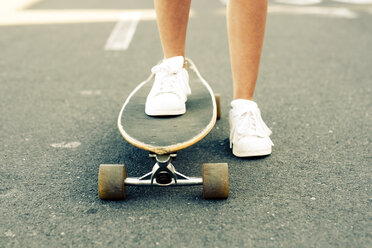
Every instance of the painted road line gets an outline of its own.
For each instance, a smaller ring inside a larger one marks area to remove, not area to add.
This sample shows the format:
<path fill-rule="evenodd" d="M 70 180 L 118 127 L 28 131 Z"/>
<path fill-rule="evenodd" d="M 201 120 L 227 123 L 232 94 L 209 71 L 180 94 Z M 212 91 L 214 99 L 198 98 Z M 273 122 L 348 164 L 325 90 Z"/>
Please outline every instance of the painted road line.
<path fill-rule="evenodd" d="M 68 143 L 64 142 L 51 144 L 52 147 L 57 148 L 69 148 L 71 149 L 79 147 L 81 144 L 80 142 L 74 141 L 75 142 L 70 142 Z"/>
<path fill-rule="evenodd" d="M 80 92 L 81 95 L 86 96 L 95 96 L 100 95 L 102 94 L 101 90 L 84 90 Z"/>
<path fill-rule="evenodd" d="M 357 4 L 372 4 L 372 0 L 333 0 L 331 1 L 344 3 Z"/>
<path fill-rule="evenodd" d="M 357 13 L 354 12 L 347 8 L 327 7 L 307 7 L 291 6 L 287 6 L 273 5 L 275 6 L 270 6 L 268 10 L 270 12 L 268 13 L 281 14 L 306 15 L 314 15 L 335 18 L 347 18 L 351 19 L 356 18 L 358 17 Z"/>
<path fill-rule="evenodd" d="M 0 16 L 0 26 L 27 25 L 57 24 L 80 23 L 89 23 L 112 22 L 117 22 L 124 15 L 134 15 L 137 13 L 141 13 L 141 20 L 156 20 L 156 15 L 154 9 L 139 9 L 137 10 L 31 10 L 15 12 Z"/>
<path fill-rule="evenodd" d="M 311 5 L 318 4 L 322 2 L 322 0 L 274 0 L 279 3 L 280 3 L 296 5 Z"/>
<path fill-rule="evenodd" d="M 268 14 L 276 14 L 297 15 L 301 15 L 318 16 L 332 18 L 345 18 L 352 19 L 358 17 L 357 13 L 347 8 L 327 7 L 303 6 L 305 7 L 299 6 L 294 6 L 274 5 L 269 5 L 268 10 Z M 226 14 L 226 9 L 220 9 L 215 13 L 222 15 Z"/>
<path fill-rule="evenodd" d="M 0 13 L 7 13 L 17 11 L 19 11 L 32 5 L 40 1 L 41 0 L 0 0 Z"/>
<path fill-rule="evenodd" d="M 111 33 L 107 41 L 105 46 L 105 50 L 115 50 L 113 51 L 127 50 L 135 33 L 138 23 L 141 19 L 141 14 L 140 12 L 137 12 L 129 14 L 127 13 L 123 13 L 120 18 L 118 22 Z"/>
<path fill-rule="evenodd" d="M 85 23 L 87 23 L 117 22 L 123 14 L 133 15 L 133 13 L 141 12 L 141 21 L 151 21 L 156 20 L 156 15 L 153 9 L 114 10 L 108 9 L 96 10 L 85 9 L 81 10 L 33 10 L 0 12 L 0 26 L 32 25 L 55 24 Z M 191 18 L 196 14 L 191 8 L 189 16 Z"/>

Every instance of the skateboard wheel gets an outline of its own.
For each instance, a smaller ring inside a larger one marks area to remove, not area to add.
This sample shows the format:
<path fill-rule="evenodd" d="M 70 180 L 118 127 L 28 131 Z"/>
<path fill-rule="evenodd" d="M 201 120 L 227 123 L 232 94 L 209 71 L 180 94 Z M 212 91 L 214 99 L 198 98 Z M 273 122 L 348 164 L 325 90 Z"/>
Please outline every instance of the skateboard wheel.
<path fill-rule="evenodd" d="M 121 164 L 101 164 L 99 168 L 98 183 L 98 188 L 99 198 L 103 200 L 121 200 L 125 199 L 126 195 L 125 178 L 126 180 L 126 167 Z"/>
<path fill-rule="evenodd" d="M 220 100 L 221 96 L 220 94 L 214 94 L 216 103 L 217 117 L 217 119 L 220 119 L 221 117 L 221 104 Z"/>
<path fill-rule="evenodd" d="M 202 169 L 203 189 L 203 197 L 206 199 L 224 199 L 228 198 L 229 191 L 228 170 L 228 163 L 208 163 L 203 165 Z"/>

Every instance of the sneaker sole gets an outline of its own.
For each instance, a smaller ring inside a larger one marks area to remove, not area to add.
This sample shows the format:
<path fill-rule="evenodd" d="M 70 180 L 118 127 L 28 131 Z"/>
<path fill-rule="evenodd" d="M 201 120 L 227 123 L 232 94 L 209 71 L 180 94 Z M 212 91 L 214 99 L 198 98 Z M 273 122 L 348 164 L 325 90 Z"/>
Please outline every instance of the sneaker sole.
<path fill-rule="evenodd" d="M 272 149 L 271 147 L 267 149 L 258 151 L 239 151 L 235 149 L 233 146 L 232 152 L 235 156 L 240 157 L 246 157 L 263 156 L 270 155 L 272 151 Z"/>

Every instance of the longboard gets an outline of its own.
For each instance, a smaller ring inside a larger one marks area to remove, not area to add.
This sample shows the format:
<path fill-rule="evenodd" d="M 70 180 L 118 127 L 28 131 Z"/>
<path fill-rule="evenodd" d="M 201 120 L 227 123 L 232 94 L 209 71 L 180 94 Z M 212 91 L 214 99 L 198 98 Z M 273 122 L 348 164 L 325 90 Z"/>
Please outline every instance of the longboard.
<path fill-rule="evenodd" d="M 203 79 L 192 60 L 186 59 L 190 85 L 192 93 L 186 103 L 186 111 L 184 115 L 160 117 L 153 117 L 145 115 L 145 102 L 154 80 L 155 75 L 151 74 L 148 78 L 133 90 L 125 101 L 118 116 L 117 125 L 120 132 L 126 141 L 139 148 L 149 151 L 151 156 L 156 162 L 151 171 L 143 176 L 135 178 L 127 178 L 125 165 L 119 165 L 101 164 L 99 169 L 98 184 L 99 197 L 104 200 L 123 200 L 126 196 L 126 186 L 178 186 L 203 185 L 203 195 L 205 199 L 227 198 L 229 189 L 228 182 L 228 163 L 213 163 L 203 164 L 202 171 L 202 178 L 188 177 L 178 172 L 173 165 L 173 161 L 176 156 L 176 152 L 192 145 L 204 138 L 212 130 L 220 111 L 219 97 L 216 98 L 209 84 Z"/>

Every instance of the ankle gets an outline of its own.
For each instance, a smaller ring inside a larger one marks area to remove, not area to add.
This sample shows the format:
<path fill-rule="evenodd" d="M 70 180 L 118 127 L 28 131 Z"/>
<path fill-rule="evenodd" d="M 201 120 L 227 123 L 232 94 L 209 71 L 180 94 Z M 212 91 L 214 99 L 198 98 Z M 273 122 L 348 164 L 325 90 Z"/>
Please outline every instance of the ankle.
<path fill-rule="evenodd" d="M 249 95 L 244 95 L 240 94 L 238 95 L 234 95 L 233 100 L 239 100 L 237 99 L 248 100 L 253 101 L 253 96 Z"/>

